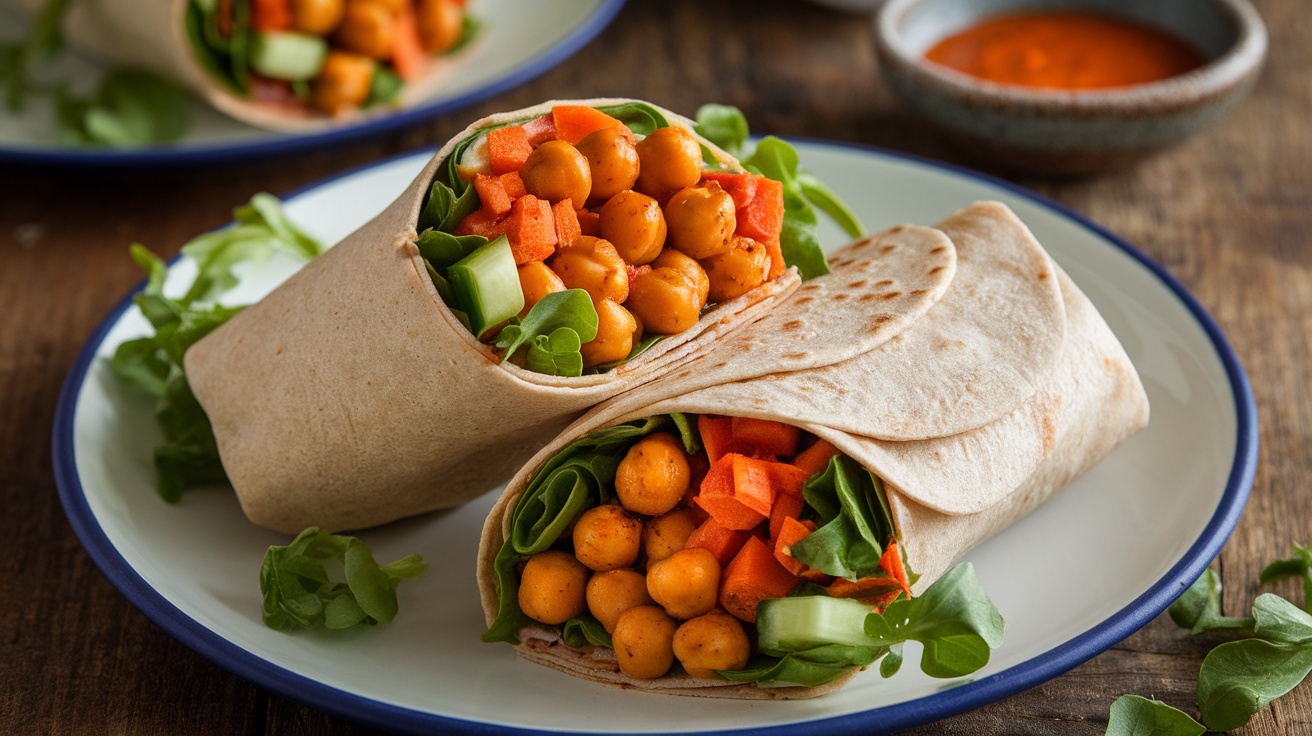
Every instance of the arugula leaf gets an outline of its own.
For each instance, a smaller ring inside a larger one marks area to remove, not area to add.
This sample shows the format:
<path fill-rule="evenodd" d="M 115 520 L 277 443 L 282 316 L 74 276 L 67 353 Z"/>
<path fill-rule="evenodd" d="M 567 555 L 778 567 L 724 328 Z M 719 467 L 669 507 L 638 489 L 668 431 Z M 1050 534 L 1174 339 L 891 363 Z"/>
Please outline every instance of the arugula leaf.
<path fill-rule="evenodd" d="M 1157 700 L 1152 700 L 1135 695 L 1123 695 L 1112 704 L 1106 736 L 1200 736 L 1207 731 L 1205 727 L 1183 712 Z"/>
<path fill-rule="evenodd" d="M 321 622 L 328 629 L 341 629 L 360 624 L 390 623 L 398 612 L 396 589 L 401 580 L 417 577 L 427 571 L 428 567 L 419 555 L 410 555 L 383 566 L 376 562 L 369 548 L 359 538 L 324 533 L 314 526 L 305 530 L 286 546 L 270 546 L 266 552 L 260 572 L 260 584 L 263 597 L 263 620 L 269 627 L 280 630 L 290 627 L 309 628 Z M 346 582 L 332 582 L 324 564 L 324 560 L 337 560 L 341 565 Z"/>
<path fill-rule="evenodd" d="M 1216 630 L 1235 630 L 1251 632 L 1254 620 L 1247 618 L 1228 617 L 1221 614 L 1221 595 L 1222 587 L 1219 575 L 1209 567 L 1168 609 L 1169 615 L 1178 626 L 1190 629 L 1193 634 Z"/>
<path fill-rule="evenodd" d="M 1274 561 L 1261 571 L 1259 579 L 1261 583 L 1266 584 L 1288 577 L 1301 577 L 1303 582 L 1303 592 L 1304 596 L 1303 609 L 1312 613 L 1312 546 L 1305 546 L 1293 544 L 1294 557 Z"/>
<path fill-rule="evenodd" d="M 62 126 L 61 135 L 66 142 L 85 145 L 105 145 L 115 148 L 127 148 L 176 140 L 185 133 L 191 122 L 193 99 L 190 92 L 171 81 L 147 71 L 132 69 L 116 69 L 109 72 L 93 95 L 85 99 L 74 99 L 62 85 L 57 92 L 57 109 Z"/>
<path fill-rule="evenodd" d="M 502 329 L 493 344 L 505 350 L 503 360 L 509 359 L 524 343 L 530 343 L 529 366 L 531 370 L 550 375 L 579 376 L 582 372 L 581 345 L 595 338 L 597 333 L 597 313 L 587 292 L 581 289 L 570 289 L 545 295 L 529 312 L 519 324 L 511 324 Z M 572 333 L 572 339 L 564 333 Z"/>

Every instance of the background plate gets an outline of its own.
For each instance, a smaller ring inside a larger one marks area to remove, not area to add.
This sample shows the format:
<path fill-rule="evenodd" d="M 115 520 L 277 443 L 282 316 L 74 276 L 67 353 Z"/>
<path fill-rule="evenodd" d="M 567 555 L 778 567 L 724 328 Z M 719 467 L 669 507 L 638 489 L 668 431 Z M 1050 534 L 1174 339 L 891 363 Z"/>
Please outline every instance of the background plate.
<path fill-rule="evenodd" d="M 48 99 L 34 96 L 19 115 L 0 107 L 0 162 L 114 167 L 166 165 L 223 161 L 289 152 L 387 133 L 444 114 L 518 86 L 560 64 L 596 37 L 620 11 L 626 0 L 552 0 L 548 2 L 524 2 L 520 0 L 478 0 L 471 5 L 484 24 L 481 35 L 469 48 L 453 56 L 440 72 L 447 80 L 438 94 L 421 105 L 381 117 L 313 133 L 291 134 L 268 131 L 233 120 L 197 99 L 193 123 L 185 138 L 175 143 L 120 151 L 60 145 L 54 138 L 56 128 Z M 103 71 L 98 64 L 74 53 L 67 53 L 49 71 L 52 79 L 70 80 L 75 91 L 91 90 Z M 20 14 L 0 0 L 0 29 L 26 27 Z M 0 38 L 12 38 L 14 33 L 5 33 Z"/>
<path fill-rule="evenodd" d="M 1057 204 L 996 179 L 865 147 L 798 141 L 803 164 L 847 199 L 872 231 L 902 222 L 932 223 L 976 199 L 993 198 L 1011 205 L 1106 317 L 1142 376 L 1152 404 L 1152 424 L 1055 499 L 968 555 L 1007 622 L 1005 643 L 973 680 L 944 682 L 923 676 L 915 666 L 919 650 L 908 644 L 908 665 L 892 680 L 867 670 L 840 692 L 812 701 L 758 702 L 679 698 L 604 688 L 522 661 L 506 646 L 480 643 L 483 622 L 473 570 L 479 532 L 495 493 L 456 510 L 396 523 L 361 534 L 382 562 L 416 551 L 434 564 L 430 574 L 400 587 L 401 615 L 389 626 L 338 634 L 274 632 L 261 624 L 258 573 L 264 548 L 289 539 L 246 523 L 231 491 L 192 491 L 177 507 L 162 503 L 153 490 L 151 449 L 158 438 L 149 406 L 121 388 L 102 360 L 119 342 L 144 332 L 145 323 L 127 298 L 112 312 L 81 353 L 63 389 L 54 432 L 55 469 L 63 503 L 78 536 L 107 577 L 155 623 L 208 658 L 265 688 L 328 712 L 389 729 L 425 734 L 439 727 L 473 734 L 527 729 L 622 732 L 872 733 L 925 723 L 1005 697 L 1065 671 L 1121 640 L 1159 614 L 1214 558 L 1237 521 L 1253 479 L 1257 445 L 1255 408 L 1245 375 L 1213 321 L 1176 280 L 1129 245 Z M 288 214 L 326 242 L 336 242 L 401 193 L 429 156 L 421 153 L 385 161 L 309 188 L 288 198 Z M 232 302 L 251 301 L 272 288 L 296 268 L 291 262 L 273 262 L 249 273 Z M 172 267 L 172 278 L 190 280 L 192 265 L 182 260 Z M 822 234 L 834 246 L 845 240 L 832 228 Z"/>

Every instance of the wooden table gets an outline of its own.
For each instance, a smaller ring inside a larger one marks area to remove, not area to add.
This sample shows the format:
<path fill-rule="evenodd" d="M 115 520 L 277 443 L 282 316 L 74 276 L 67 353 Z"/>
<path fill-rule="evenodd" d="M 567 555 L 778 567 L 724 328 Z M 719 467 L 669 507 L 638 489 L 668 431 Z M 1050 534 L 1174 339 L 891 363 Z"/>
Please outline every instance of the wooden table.
<path fill-rule="evenodd" d="M 0 537 L 8 542 L 0 561 L 0 730 L 9 733 L 253 734 L 258 733 L 367 734 L 376 732 L 268 694 L 209 662 L 160 631 L 110 585 L 78 543 L 57 500 L 49 449 L 56 394 L 79 348 L 111 307 L 142 278 L 125 251 L 137 239 L 170 256 L 191 236 L 225 223 L 231 207 L 260 190 L 281 192 L 393 153 L 440 143 L 474 117 L 554 97 L 635 96 L 687 113 L 709 100 L 741 106 L 758 132 L 856 141 L 962 163 L 900 108 L 877 78 L 868 19 L 826 11 L 792 0 L 723 2 L 632 0 L 608 29 L 582 52 L 528 84 L 457 114 L 387 138 L 284 158 L 192 170 L 127 175 L 0 167 Z M 1130 171 L 1076 181 L 1014 178 L 1109 227 L 1163 263 L 1195 293 L 1227 333 L 1251 378 L 1261 418 L 1261 461 L 1248 509 L 1221 557 L 1227 613 L 1243 613 L 1258 592 L 1257 573 L 1267 561 L 1286 554 L 1291 543 L 1312 541 L 1312 393 L 1305 368 L 1312 360 L 1312 92 L 1312 18 L 1301 0 L 1257 0 L 1272 35 L 1268 68 L 1251 98 L 1222 125 Z M 1042 686 L 914 733 L 1102 734 L 1111 702 L 1124 692 L 1151 695 L 1192 711 L 1198 667 L 1214 640 L 1193 640 L 1163 616 L 1109 651 Z M 1249 736 L 1312 732 L 1312 687 L 1305 685 L 1261 713 L 1241 732 Z"/>

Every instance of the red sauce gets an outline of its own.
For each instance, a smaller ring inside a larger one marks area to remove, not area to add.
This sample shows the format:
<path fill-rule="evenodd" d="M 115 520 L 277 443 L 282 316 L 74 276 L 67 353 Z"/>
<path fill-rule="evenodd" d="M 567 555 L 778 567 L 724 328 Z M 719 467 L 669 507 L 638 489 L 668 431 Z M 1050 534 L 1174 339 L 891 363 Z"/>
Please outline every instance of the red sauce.
<path fill-rule="evenodd" d="M 1127 86 L 1162 80 L 1200 67 L 1207 61 L 1198 50 L 1185 41 L 1157 28 L 1103 14 L 1077 11 L 1039 11 L 997 15 L 941 41 L 928 51 L 924 58 L 971 75 L 999 83 L 1035 87 L 1079 90 Z"/>

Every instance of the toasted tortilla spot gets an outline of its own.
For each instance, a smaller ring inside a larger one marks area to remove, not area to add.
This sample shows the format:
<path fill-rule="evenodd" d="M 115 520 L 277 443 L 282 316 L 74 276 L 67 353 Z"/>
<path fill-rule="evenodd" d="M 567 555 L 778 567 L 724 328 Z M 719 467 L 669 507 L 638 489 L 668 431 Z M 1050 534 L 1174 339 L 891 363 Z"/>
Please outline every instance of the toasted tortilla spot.
<path fill-rule="evenodd" d="M 863 279 L 849 283 L 846 288 L 850 288 L 854 289 L 862 287 L 867 284 L 867 280 Z"/>
<path fill-rule="evenodd" d="M 892 292 L 888 292 L 880 295 L 879 299 L 888 300 L 894 299 L 902 295 L 902 292 L 898 291 L 894 291 Z"/>

